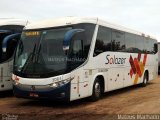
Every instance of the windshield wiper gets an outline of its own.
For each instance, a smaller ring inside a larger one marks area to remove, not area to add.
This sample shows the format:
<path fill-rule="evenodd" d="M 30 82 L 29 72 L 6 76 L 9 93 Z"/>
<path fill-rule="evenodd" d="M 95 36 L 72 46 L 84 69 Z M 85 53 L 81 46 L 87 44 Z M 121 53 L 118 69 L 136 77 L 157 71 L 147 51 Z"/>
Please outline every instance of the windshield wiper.
<path fill-rule="evenodd" d="M 37 63 L 40 55 L 41 47 L 41 43 L 40 43 L 36 56 L 36 60 L 35 60 Z"/>
<path fill-rule="evenodd" d="M 34 46 L 33 52 L 32 50 L 32 54 L 31 52 L 27 59 L 24 65 L 25 66 L 23 66 L 21 71 L 23 72 L 27 69 L 28 65 L 32 62 L 30 61 L 33 61 L 35 53 L 36 47 L 36 43 Z"/>

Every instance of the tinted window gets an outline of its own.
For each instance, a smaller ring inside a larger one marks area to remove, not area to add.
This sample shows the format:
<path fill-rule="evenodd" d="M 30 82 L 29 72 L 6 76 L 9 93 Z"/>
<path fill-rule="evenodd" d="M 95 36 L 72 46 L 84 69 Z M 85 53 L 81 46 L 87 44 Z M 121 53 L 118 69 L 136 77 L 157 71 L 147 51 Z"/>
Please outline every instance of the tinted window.
<path fill-rule="evenodd" d="M 149 38 L 145 38 L 145 52 L 148 53 L 154 53 L 155 52 L 154 45 L 158 42 L 156 40 Z"/>
<path fill-rule="evenodd" d="M 82 40 L 77 40 L 79 39 L 75 40 L 74 39 L 73 46 L 73 54 L 76 54 L 74 55 L 81 53 L 83 51 L 82 44 Z M 79 58 L 79 55 L 78 56 Z"/>
<path fill-rule="evenodd" d="M 94 31 L 95 25 L 93 24 L 80 24 L 76 25 L 62 27 L 52 28 L 40 30 L 33 31 L 27 30 L 29 31 L 24 31 L 22 34 L 21 40 L 19 44 L 16 52 L 15 59 L 14 64 L 15 62 L 14 70 L 19 76 L 28 77 L 40 78 L 47 77 L 56 76 L 61 74 L 65 74 L 67 73 L 84 63 L 86 59 L 84 57 L 88 56 L 88 54 L 92 38 Z M 64 41 L 66 37 L 67 36 L 68 38 L 69 49 L 64 49 Z M 76 32 L 75 33 L 76 29 L 83 29 L 82 32 Z M 70 36 L 68 36 L 67 32 L 71 32 Z M 85 48 L 85 56 L 84 56 L 83 52 Z M 78 59 L 80 58 L 84 58 L 85 59 Z"/>
<path fill-rule="evenodd" d="M 2 51 L 2 43 L 4 38 L 10 34 L 8 33 L 0 33 L 0 63 L 3 62 L 4 62 Z"/>
<path fill-rule="evenodd" d="M 82 59 L 81 58 L 83 59 L 84 58 L 83 53 L 84 53 L 83 50 L 84 50 L 83 41 L 85 40 L 84 36 L 84 32 L 80 33 L 79 33 L 75 35 L 74 36 L 72 39 L 71 43 L 72 47 L 71 48 L 73 49 L 70 49 L 70 58 Z M 80 61 L 83 62 L 85 61 Z"/>
<path fill-rule="evenodd" d="M 124 51 L 126 47 L 125 45 L 124 36 L 125 38 L 124 33 L 124 32 L 113 30 L 112 33 L 112 50 L 115 51 Z"/>
<path fill-rule="evenodd" d="M 158 42 L 156 40 L 148 38 L 138 35 L 130 33 L 127 33 L 120 31 L 100 26 L 98 31 L 97 38 L 95 46 L 94 55 L 95 56 L 103 52 L 110 51 L 122 52 L 139 53 L 145 53 L 152 54 L 156 52 L 155 50 L 156 46 L 154 45 Z"/>
<path fill-rule="evenodd" d="M 16 46 L 17 46 L 17 42 L 18 42 L 20 38 L 18 37 L 16 37 L 8 39 L 6 51 L 5 53 L 3 52 L 2 51 L 2 43 L 6 37 L 12 34 L 21 33 L 24 27 L 25 26 L 17 25 L 2 25 L 4 26 L 0 26 L 0 30 L 3 30 L 1 31 L 5 30 L 9 32 L 4 32 L 0 33 L 0 49 L 1 47 L 0 52 L 0 62 L 3 62 L 9 59 L 13 56 Z"/>
<path fill-rule="evenodd" d="M 112 50 L 111 43 L 111 29 L 100 26 L 98 32 L 95 46 L 94 55 L 95 56 L 103 52 L 110 51 Z"/>
<path fill-rule="evenodd" d="M 19 42 L 20 37 L 20 36 L 21 35 L 10 38 L 8 38 L 10 34 L 11 35 L 12 34 L 5 33 L 1 33 L 0 36 L 0 49 L 1 47 L 0 52 L 0 63 L 6 61 L 11 58 L 12 58 L 17 45 L 18 40 Z M 2 45 L 5 39 L 5 42 L 7 39 L 6 48 L 6 52 L 3 52 L 2 49 Z"/>
<path fill-rule="evenodd" d="M 134 52 L 139 52 L 137 53 L 141 52 L 139 53 L 144 53 L 144 37 L 136 35 L 135 34 L 136 42 L 136 46 L 137 50 Z"/>
<path fill-rule="evenodd" d="M 125 38 L 126 50 L 124 51 L 129 52 L 134 52 L 135 48 L 136 44 L 135 46 L 136 42 L 135 44 L 135 35 L 129 33 L 125 33 Z"/>
<path fill-rule="evenodd" d="M 148 38 L 143 38 L 146 40 L 144 41 L 145 51 L 146 53 L 150 53 L 150 49 L 151 51 L 150 46 L 150 39 Z"/>
<path fill-rule="evenodd" d="M 157 42 L 157 41 L 146 37 L 140 36 L 133 34 L 129 33 L 125 33 L 125 38 L 126 48 L 126 52 L 141 53 L 146 53 L 150 54 L 155 53 L 155 45 Z"/>
<path fill-rule="evenodd" d="M 7 42 L 7 46 L 6 53 L 3 53 L 4 57 L 3 55 L 3 60 L 7 60 L 11 58 L 12 57 L 17 46 L 17 44 L 20 38 L 20 35 L 18 36 L 14 38 L 13 38 Z"/>
<path fill-rule="evenodd" d="M 79 24 L 74 26 L 75 30 L 76 29 L 78 28 L 79 29 L 84 29 L 85 31 L 82 37 L 81 36 L 82 39 L 80 40 L 83 40 L 84 51 L 84 55 L 83 53 L 85 59 L 87 59 L 90 47 L 93 35 L 95 29 L 95 25 L 94 24 L 90 24 L 84 23 L 86 24 Z"/>
<path fill-rule="evenodd" d="M 157 41 L 153 39 L 150 39 L 150 44 L 151 48 L 150 49 L 151 53 L 155 53 L 156 52 L 154 46 L 155 48 L 155 44 L 157 44 Z"/>

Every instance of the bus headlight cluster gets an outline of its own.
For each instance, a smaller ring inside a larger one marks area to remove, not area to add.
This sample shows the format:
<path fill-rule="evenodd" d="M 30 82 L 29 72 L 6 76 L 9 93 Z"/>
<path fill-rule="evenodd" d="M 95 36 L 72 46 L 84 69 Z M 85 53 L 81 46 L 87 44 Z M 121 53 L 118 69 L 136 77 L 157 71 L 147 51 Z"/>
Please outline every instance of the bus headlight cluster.
<path fill-rule="evenodd" d="M 58 81 L 53 83 L 49 85 L 50 87 L 55 88 L 62 86 L 70 82 L 72 80 L 70 79 L 65 79 L 67 80 Z"/>
<path fill-rule="evenodd" d="M 18 76 L 12 75 L 12 78 L 14 85 L 18 85 L 19 83 L 20 78 Z"/>

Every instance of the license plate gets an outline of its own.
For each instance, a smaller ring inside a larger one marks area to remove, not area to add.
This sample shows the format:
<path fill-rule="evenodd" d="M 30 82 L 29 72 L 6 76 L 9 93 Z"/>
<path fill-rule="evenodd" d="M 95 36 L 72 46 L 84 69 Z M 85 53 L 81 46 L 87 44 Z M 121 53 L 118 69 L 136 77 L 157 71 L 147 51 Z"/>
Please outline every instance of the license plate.
<path fill-rule="evenodd" d="M 39 97 L 39 95 L 35 93 L 30 93 L 29 97 L 30 96 L 31 97 L 35 97 L 35 98 Z"/>

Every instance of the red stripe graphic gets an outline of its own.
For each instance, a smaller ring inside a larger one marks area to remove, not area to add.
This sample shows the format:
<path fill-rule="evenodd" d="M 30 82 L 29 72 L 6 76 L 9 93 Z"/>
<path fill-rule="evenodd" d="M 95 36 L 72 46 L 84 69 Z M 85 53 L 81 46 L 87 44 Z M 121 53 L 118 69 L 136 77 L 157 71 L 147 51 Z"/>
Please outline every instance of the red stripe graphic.
<path fill-rule="evenodd" d="M 138 60 L 139 62 L 141 58 L 141 54 L 139 52 L 138 56 Z"/>
<path fill-rule="evenodd" d="M 145 54 L 144 57 L 143 62 L 144 67 L 145 66 L 147 58 L 147 54 Z"/>
<path fill-rule="evenodd" d="M 130 75 L 132 79 L 133 74 L 133 70 L 131 68 L 130 71 Z"/>
<path fill-rule="evenodd" d="M 146 65 L 147 58 L 147 54 L 144 54 L 143 61 L 143 63 L 139 61 L 141 61 L 141 53 L 140 55 L 139 53 L 137 58 L 134 58 L 134 61 L 131 55 L 130 54 L 130 58 L 129 61 L 131 66 L 130 73 L 131 79 L 133 76 L 133 74 L 136 74 L 135 78 L 136 76 L 134 83 L 136 84 L 138 82 L 138 78 L 136 77 L 140 77 L 141 78 L 143 74 L 145 65 Z"/>
<path fill-rule="evenodd" d="M 137 58 L 135 58 L 134 61 L 136 68 L 136 70 L 140 78 L 142 75 L 141 70 L 139 64 L 139 62 Z"/>
<path fill-rule="evenodd" d="M 129 61 L 130 63 L 132 72 L 135 74 L 136 74 L 136 68 L 132 57 L 131 55 Z"/>

